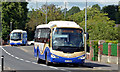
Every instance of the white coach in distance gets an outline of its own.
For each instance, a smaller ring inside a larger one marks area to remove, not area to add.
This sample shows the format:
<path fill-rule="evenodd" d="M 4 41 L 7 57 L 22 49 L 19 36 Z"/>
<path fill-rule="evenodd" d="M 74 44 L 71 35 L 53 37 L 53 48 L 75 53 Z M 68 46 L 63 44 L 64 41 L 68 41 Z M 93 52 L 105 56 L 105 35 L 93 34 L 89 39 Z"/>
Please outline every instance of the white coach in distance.
<path fill-rule="evenodd" d="M 10 34 L 10 45 L 26 45 L 27 41 L 27 32 L 22 30 L 16 29 L 17 30 L 13 30 Z"/>

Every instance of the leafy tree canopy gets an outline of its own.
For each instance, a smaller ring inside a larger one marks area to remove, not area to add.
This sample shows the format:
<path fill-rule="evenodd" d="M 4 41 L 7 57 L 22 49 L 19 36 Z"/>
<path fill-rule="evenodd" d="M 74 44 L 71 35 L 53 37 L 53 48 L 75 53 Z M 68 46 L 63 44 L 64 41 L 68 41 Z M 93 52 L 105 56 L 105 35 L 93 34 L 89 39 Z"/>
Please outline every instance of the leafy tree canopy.
<path fill-rule="evenodd" d="M 76 6 L 74 6 L 68 11 L 67 12 L 68 15 L 72 15 L 76 13 L 80 12 L 80 8 Z"/>
<path fill-rule="evenodd" d="M 97 8 L 100 12 L 101 9 L 99 5 L 97 4 L 96 4 L 91 7 L 93 8 Z"/>
<path fill-rule="evenodd" d="M 10 22 L 12 22 L 12 30 L 15 29 L 23 29 L 24 30 L 25 29 L 25 25 L 27 21 L 27 11 L 28 13 L 27 4 L 29 3 L 25 2 L 2 2 L 2 27 L 3 39 L 6 40 L 8 39 L 10 31 Z"/>
<path fill-rule="evenodd" d="M 110 20 L 114 20 L 116 24 L 120 24 L 120 18 L 119 20 L 120 16 L 120 10 L 118 9 L 120 9 L 118 5 L 107 5 L 109 6 L 105 6 L 102 8 L 102 12 L 107 13 L 108 13 L 108 18 L 109 16 Z"/>
<path fill-rule="evenodd" d="M 118 35 L 117 28 L 115 26 L 115 21 L 109 19 L 111 18 L 107 17 L 108 14 L 106 13 L 101 13 L 97 8 L 91 7 L 93 8 L 87 8 L 87 31 L 90 35 L 90 40 L 97 40 L 95 39 L 100 40 L 117 40 L 118 39 Z M 75 14 L 68 17 L 68 20 L 72 20 L 78 23 L 81 27 L 85 28 L 85 9 Z"/>

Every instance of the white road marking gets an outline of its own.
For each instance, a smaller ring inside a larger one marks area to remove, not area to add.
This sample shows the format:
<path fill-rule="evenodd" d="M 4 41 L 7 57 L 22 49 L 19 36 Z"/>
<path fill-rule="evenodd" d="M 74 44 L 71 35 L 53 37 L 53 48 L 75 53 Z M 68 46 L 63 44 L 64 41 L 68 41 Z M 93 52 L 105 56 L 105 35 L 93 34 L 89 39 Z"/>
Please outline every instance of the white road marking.
<path fill-rule="evenodd" d="M 42 64 L 38 64 L 42 66 L 48 66 L 43 64 Z"/>
<path fill-rule="evenodd" d="M 31 61 L 25 60 L 25 62 L 29 62 Z"/>
<path fill-rule="evenodd" d="M 25 60 L 21 59 L 19 60 L 23 61 Z"/>
<path fill-rule="evenodd" d="M 10 55 L 13 57 L 14 57 L 14 55 Z"/>
<path fill-rule="evenodd" d="M 58 69 L 57 67 L 48 66 L 51 68 Z"/>
<path fill-rule="evenodd" d="M 32 62 L 34 64 L 38 64 L 36 62 Z"/>
<path fill-rule="evenodd" d="M 1 46 L 1 48 L 4 52 L 10 56 L 19 60 L 20 60 L 34 64 L 43 66 L 48 67 L 46 66 L 48 65 L 38 64 L 36 62 L 32 62 L 27 60 L 22 59 L 13 55 L 8 52 Z M 59 69 L 56 67 L 48 66 L 49 67 L 55 69 Z"/>
<path fill-rule="evenodd" d="M 66 69 L 59 69 L 64 71 Z"/>
<path fill-rule="evenodd" d="M 18 59 L 20 58 L 16 57 L 14 58 Z"/>

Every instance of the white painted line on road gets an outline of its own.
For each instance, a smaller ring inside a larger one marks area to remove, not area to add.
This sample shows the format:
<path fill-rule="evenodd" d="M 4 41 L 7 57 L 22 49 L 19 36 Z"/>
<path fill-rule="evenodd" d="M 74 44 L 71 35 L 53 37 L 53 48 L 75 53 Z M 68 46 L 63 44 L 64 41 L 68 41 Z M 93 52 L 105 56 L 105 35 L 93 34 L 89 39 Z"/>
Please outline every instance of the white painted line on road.
<path fill-rule="evenodd" d="M 32 62 L 34 64 L 38 64 L 36 62 Z"/>
<path fill-rule="evenodd" d="M 43 64 L 42 64 L 38 64 L 42 66 L 48 66 Z"/>
<path fill-rule="evenodd" d="M 18 59 L 20 58 L 16 57 L 14 58 Z"/>
<path fill-rule="evenodd" d="M 66 69 L 59 69 L 64 71 Z"/>
<path fill-rule="evenodd" d="M 14 57 L 14 55 L 10 55 L 13 57 Z"/>
<path fill-rule="evenodd" d="M 25 62 L 29 62 L 31 61 L 25 60 Z"/>
<path fill-rule="evenodd" d="M 48 66 L 51 68 L 58 69 L 57 67 Z"/>
<path fill-rule="evenodd" d="M 11 55 L 9 52 L 8 55 Z"/>
<path fill-rule="evenodd" d="M 25 60 L 21 59 L 19 60 L 23 61 Z"/>

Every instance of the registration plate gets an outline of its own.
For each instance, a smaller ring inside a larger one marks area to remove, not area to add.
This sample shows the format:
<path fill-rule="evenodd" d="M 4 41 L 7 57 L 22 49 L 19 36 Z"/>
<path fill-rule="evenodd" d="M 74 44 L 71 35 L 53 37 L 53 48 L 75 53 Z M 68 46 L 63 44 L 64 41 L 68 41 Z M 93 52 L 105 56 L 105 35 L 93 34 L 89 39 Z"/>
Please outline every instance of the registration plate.
<path fill-rule="evenodd" d="M 72 62 L 72 60 L 65 60 L 65 62 Z"/>

